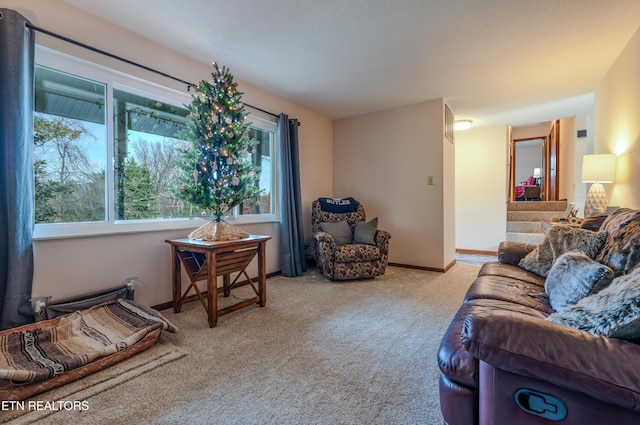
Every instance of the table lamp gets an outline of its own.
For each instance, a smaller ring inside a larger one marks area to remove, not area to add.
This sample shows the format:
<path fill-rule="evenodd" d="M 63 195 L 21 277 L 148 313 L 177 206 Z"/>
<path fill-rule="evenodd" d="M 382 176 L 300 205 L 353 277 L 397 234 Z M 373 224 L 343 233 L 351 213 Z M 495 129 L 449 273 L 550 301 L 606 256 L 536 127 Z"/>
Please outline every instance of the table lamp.
<path fill-rule="evenodd" d="M 590 217 L 594 215 L 605 211 L 608 202 L 606 193 L 601 183 L 612 183 L 615 178 L 616 154 L 592 154 L 583 156 L 582 175 L 582 183 L 593 183 L 588 192 L 584 208 L 584 217 Z"/>
<path fill-rule="evenodd" d="M 540 180 L 539 180 L 541 177 L 541 168 L 534 168 L 533 175 L 536 181 L 536 185 L 539 186 L 540 186 Z"/>

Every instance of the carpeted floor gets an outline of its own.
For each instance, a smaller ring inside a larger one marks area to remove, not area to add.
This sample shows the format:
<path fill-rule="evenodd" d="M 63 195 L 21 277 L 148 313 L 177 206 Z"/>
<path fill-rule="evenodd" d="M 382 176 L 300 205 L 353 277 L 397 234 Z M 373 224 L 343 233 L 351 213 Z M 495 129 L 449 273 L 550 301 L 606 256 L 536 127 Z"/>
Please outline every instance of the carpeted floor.
<path fill-rule="evenodd" d="M 494 261 L 498 261 L 497 255 L 476 254 L 464 253 L 456 253 L 456 262 L 459 264 L 469 264 L 476 265 L 480 266 L 486 262 Z"/>
<path fill-rule="evenodd" d="M 164 333 L 162 339 L 180 348 L 185 356 L 84 400 L 89 408 L 85 411 L 62 411 L 46 417 L 46 424 L 385 424 L 441 424 L 438 395 L 438 370 L 436 356 L 441 337 L 478 270 L 475 265 L 457 264 L 445 274 L 389 266 L 386 275 L 372 280 L 334 283 L 322 278 L 314 268 L 301 278 L 274 277 L 268 280 L 267 307 L 252 306 L 221 317 L 216 328 L 208 328 L 205 312 L 199 302 L 189 303 L 179 315 L 167 310 L 162 313 L 181 330 L 174 335 Z"/>

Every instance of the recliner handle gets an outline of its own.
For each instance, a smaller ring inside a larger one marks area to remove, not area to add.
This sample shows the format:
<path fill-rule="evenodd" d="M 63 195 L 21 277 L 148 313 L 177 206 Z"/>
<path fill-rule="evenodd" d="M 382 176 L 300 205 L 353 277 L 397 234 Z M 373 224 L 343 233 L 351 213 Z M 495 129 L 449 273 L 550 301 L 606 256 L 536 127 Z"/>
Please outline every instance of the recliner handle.
<path fill-rule="evenodd" d="M 567 414 L 567 408 L 563 401 L 554 396 L 530 389 L 522 388 L 515 392 L 514 398 L 516 403 L 519 408 L 528 413 L 553 421 L 560 421 L 566 418 Z"/>

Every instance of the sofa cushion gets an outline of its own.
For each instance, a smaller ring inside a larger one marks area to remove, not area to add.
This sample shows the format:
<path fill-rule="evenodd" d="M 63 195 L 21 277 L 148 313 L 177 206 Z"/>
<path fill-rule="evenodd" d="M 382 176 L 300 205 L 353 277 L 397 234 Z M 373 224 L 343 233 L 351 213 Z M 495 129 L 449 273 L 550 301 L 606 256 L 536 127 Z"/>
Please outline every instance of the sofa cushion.
<path fill-rule="evenodd" d="M 381 255 L 380 249 L 376 245 L 360 244 L 345 244 L 336 247 L 335 254 L 335 261 L 341 263 L 371 261 L 376 261 L 380 259 Z"/>
<path fill-rule="evenodd" d="M 546 234 L 540 245 L 534 250 L 528 254 L 520 261 L 519 266 L 538 275 L 546 277 L 548 272 L 556 259 L 562 254 L 571 250 L 579 250 L 584 252 L 591 258 L 595 258 L 601 250 L 606 238 L 606 232 L 595 232 L 588 230 L 560 225 L 552 227 Z"/>
<path fill-rule="evenodd" d="M 338 281 L 360 279 L 368 279 L 385 274 L 386 262 L 380 261 L 360 261 L 358 262 L 335 262 L 334 267 L 333 274 L 330 278 Z M 362 246 L 369 246 L 367 245 L 359 245 Z"/>
<path fill-rule="evenodd" d="M 640 219 L 631 222 L 613 235 L 606 243 L 596 259 L 611 268 L 617 276 L 628 273 L 640 263 Z"/>
<path fill-rule="evenodd" d="M 496 262 L 488 262 L 483 264 L 478 274 L 478 277 L 483 276 L 498 276 L 505 277 L 538 285 L 541 292 L 543 290 L 545 278 L 534 273 L 525 270 L 516 265 L 505 264 Z"/>
<path fill-rule="evenodd" d="M 497 300 L 523 306 L 541 311 L 547 315 L 553 312 L 548 299 L 543 290 L 542 284 L 538 283 L 533 283 L 515 279 L 510 277 L 496 276 L 479 276 L 474 282 L 468 290 L 464 298 L 465 302 L 470 300 L 487 299 Z"/>
<path fill-rule="evenodd" d="M 613 338 L 630 339 L 640 338 L 640 267 L 629 274 L 615 278 L 608 287 L 597 293 L 583 298 L 574 305 L 568 306 L 556 313 L 551 314 L 548 318 L 549 321 L 562 324 L 594 334 Z"/>
<path fill-rule="evenodd" d="M 351 228 L 346 220 L 334 222 L 320 222 L 320 229 L 325 232 L 331 235 L 334 239 L 337 245 L 348 244 L 352 243 L 353 235 Z"/>
<path fill-rule="evenodd" d="M 367 222 L 360 222 L 356 223 L 353 233 L 353 243 L 360 243 L 364 244 L 375 245 L 375 235 L 377 230 L 378 222 L 378 218 L 376 217 L 371 220 Z"/>
<path fill-rule="evenodd" d="M 608 267 L 593 260 L 581 251 L 571 251 L 560 255 L 549 271 L 545 284 L 545 291 L 554 310 L 558 311 L 569 305 L 574 304 L 587 295 L 598 292 L 610 284 L 614 276 L 612 270 Z"/>

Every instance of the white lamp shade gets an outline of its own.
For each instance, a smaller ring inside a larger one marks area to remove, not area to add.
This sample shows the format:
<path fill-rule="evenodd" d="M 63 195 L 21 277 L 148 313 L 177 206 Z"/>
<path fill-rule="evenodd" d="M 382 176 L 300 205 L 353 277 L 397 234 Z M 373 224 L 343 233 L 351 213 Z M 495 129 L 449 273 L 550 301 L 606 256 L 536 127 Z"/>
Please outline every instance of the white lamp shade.
<path fill-rule="evenodd" d="M 610 183 L 615 180 L 616 154 L 592 154 L 583 156 L 582 175 L 582 182 L 591 182 Z"/>
<path fill-rule="evenodd" d="M 541 177 L 541 169 L 539 168 L 534 168 L 533 175 L 534 178 L 538 178 Z"/>

